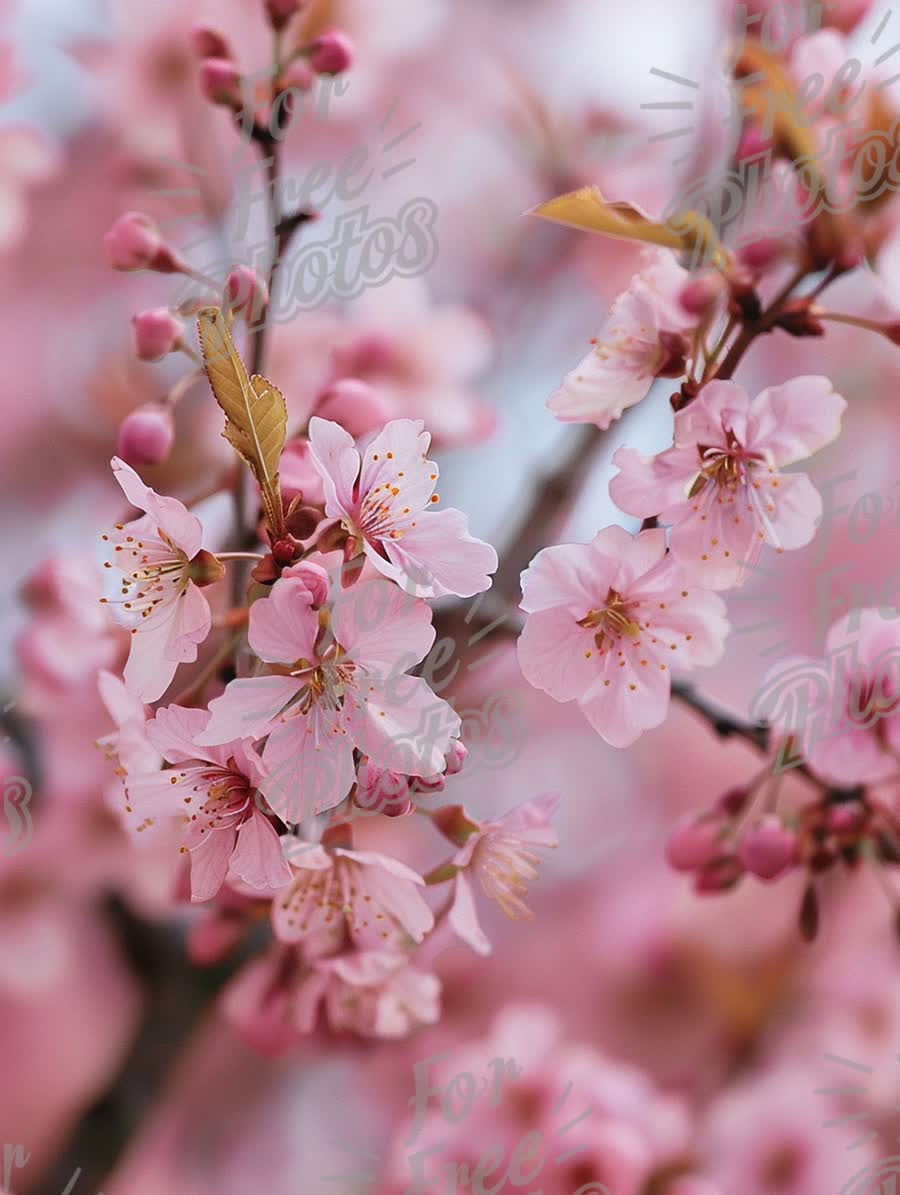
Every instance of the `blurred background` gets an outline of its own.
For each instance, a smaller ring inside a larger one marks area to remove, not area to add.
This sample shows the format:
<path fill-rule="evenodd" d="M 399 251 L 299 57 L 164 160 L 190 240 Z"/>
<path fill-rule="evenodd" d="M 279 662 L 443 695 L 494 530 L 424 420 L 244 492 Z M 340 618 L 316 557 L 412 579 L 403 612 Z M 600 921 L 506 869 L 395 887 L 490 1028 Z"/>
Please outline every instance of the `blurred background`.
<path fill-rule="evenodd" d="M 823 931 L 812 946 L 796 936 L 802 883 L 748 884 L 715 899 L 698 896 L 663 860 L 671 825 L 758 769 L 748 745 L 721 740 L 684 708 L 625 752 L 604 746 L 575 707 L 558 705 L 523 682 L 509 635 L 470 646 L 471 630 L 452 623 L 461 665 L 452 690 L 462 709 L 480 711 L 501 694 L 516 714 L 500 751 L 486 732 L 452 794 L 483 817 L 551 788 L 561 793 L 560 842 L 531 891 L 534 921 L 490 920 L 491 958 L 449 946 L 433 962 L 445 988 L 441 1023 L 404 1043 L 312 1040 L 278 1060 L 255 1054 L 224 1016 L 218 997 L 236 963 L 198 966 L 204 914 L 176 902 L 172 859 L 136 850 L 109 809 L 114 767 L 94 743 L 113 728 L 96 690 L 96 669 L 120 663 L 124 644 L 96 607 L 99 530 L 122 512 L 108 466 L 124 417 L 178 383 L 180 366 L 136 359 L 130 315 L 205 292 L 177 276 L 113 272 L 103 256 L 103 234 L 123 211 L 147 211 L 199 275 L 221 282 L 234 263 L 261 264 L 264 180 L 226 113 L 201 95 L 190 30 L 203 23 L 225 33 L 247 75 L 267 69 L 270 36 L 258 0 L 2 0 L 0 64 L 0 338 L 4 371 L 2 432 L 3 568 L 0 578 L 4 775 L 32 778 L 31 826 L 7 824 L 0 862 L 0 1132 L 6 1187 L 18 1192 L 94 1191 L 115 1195 L 304 1195 L 405 1190 L 394 1170 L 411 1149 L 400 1137 L 421 1060 L 448 1051 L 446 1078 L 509 1055 L 549 1090 L 571 1073 L 603 1129 L 611 1195 L 811 1195 L 887 1191 L 897 1147 L 900 1013 L 894 910 L 869 872 L 823 886 Z M 353 70 L 305 97 L 282 147 L 286 190 L 322 209 L 282 266 L 281 281 L 306 278 L 271 329 L 266 373 L 282 390 L 298 426 L 335 370 L 381 387 L 395 413 L 427 420 L 441 463 L 441 492 L 501 554 L 498 597 L 516 603 L 519 572 L 545 544 L 587 539 L 611 521 L 635 529 L 606 493 L 616 447 L 662 448 L 672 433 L 666 382 L 603 435 L 557 423 L 544 406 L 638 266 L 640 248 L 540 223 L 524 213 L 539 202 L 588 182 L 657 214 L 728 152 L 730 100 L 721 67 L 733 6 L 718 0 L 311 0 L 306 21 L 345 28 L 357 48 Z M 899 555 L 900 354 L 888 342 L 842 327 L 823 340 L 797 341 L 777 332 L 753 348 L 737 377 L 752 390 L 802 372 L 827 373 L 850 403 L 841 440 L 817 457 L 810 472 L 835 501 L 811 547 L 770 560 L 729 607 L 734 629 L 724 664 L 703 680 L 710 695 L 743 714 L 777 654 L 820 651 L 826 627 L 843 609 L 882 601 Z M 225 518 L 215 488 L 229 458 L 218 411 L 203 380 L 182 395 L 171 457 L 143 474 L 150 485 Z M 334 246 L 344 227 L 400 227 L 411 206 L 430 217 L 435 249 L 414 250 L 407 276 L 364 281 L 356 295 L 317 280 L 311 245 Z M 863 60 L 888 6 L 856 4 L 851 40 Z M 405 857 L 425 870 L 429 848 L 413 818 L 390 828 Z M 530 1124 L 522 1089 L 501 1130 L 515 1143 Z M 838 284 L 845 309 L 864 310 L 866 281 L 854 274 Z M 487 1129 L 475 1114 L 446 1130 L 455 1151 Z M 577 1167 L 541 1176 L 546 1193 L 579 1190 Z M 694 1167 L 716 1188 L 664 1182 Z"/>

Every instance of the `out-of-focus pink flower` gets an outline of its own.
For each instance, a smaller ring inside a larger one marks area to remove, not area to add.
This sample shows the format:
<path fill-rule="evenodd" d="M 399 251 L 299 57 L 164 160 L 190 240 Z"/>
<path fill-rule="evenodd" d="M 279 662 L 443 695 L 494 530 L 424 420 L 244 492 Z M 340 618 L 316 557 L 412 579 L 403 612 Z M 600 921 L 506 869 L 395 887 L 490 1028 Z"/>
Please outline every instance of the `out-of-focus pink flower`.
<path fill-rule="evenodd" d="M 311 449 L 308 441 L 304 439 L 290 441 L 283 451 L 279 466 L 279 480 L 285 503 L 289 504 L 294 497 L 301 495 L 305 503 L 315 505 L 325 505 L 325 492 L 321 476 L 313 461 Z"/>
<path fill-rule="evenodd" d="M 742 835 L 737 852 L 739 860 L 747 870 L 760 878 L 768 880 L 776 878 L 786 871 L 798 857 L 798 843 L 796 835 L 786 828 L 776 815 L 767 815 Z"/>
<path fill-rule="evenodd" d="M 522 575 L 522 608 L 529 614 L 518 643 L 519 662 L 527 681 L 559 701 L 576 700 L 593 727 L 612 746 L 628 746 L 645 730 L 659 725 L 665 718 L 669 702 L 671 668 L 713 664 L 720 658 L 728 628 L 723 601 L 716 595 L 687 584 L 684 571 L 666 553 L 665 534 L 659 530 L 646 530 L 633 537 L 617 526 L 600 531 L 589 544 L 558 545 L 541 551 Z"/>
<path fill-rule="evenodd" d="M 47 141 L 30 128 L 7 127 L 0 130 L 0 226 L 0 250 L 9 250 L 20 242 L 27 229 L 29 208 L 27 198 L 29 189 L 53 178 L 60 171 L 61 155 Z"/>
<path fill-rule="evenodd" d="M 215 104 L 220 104 L 237 110 L 242 107 L 243 100 L 241 75 L 235 62 L 229 58 L 204 58 L 201 63 L 198 76 L 200 89 L 205 98 Z"/>
<path fill-rule="evenodd" d="M 414 942 L 419 944 L 434 925 L 433 916 L 421 893 L 423 877 L 394 858 L 378 853 L 326 848 L 294 840 L 290 854 L 295 876 L 272 904 L 272 922 L 277 938 L 286 943 L 301 943 L 306 959 L 335 953 L 351 943 L 360 950 L 399 950 Z"/>
<path fill-rule="evenodd" d="M 397 420 L 388 424 L 366 449 L 362 459 L 350 435 L 336 424 L 314 416 L 309 427 L 313 458 L 325 486 L 327 516 L 339 518 L 372 564 L 408 592 L 425 598 L 453 594 L 467 598 L 490 587 L 489 574 L 498 567 L 495 549 L 469 534 L 466 516 L 456 509 L 433 510 L 439 496 L 433 491 L 438 475 L 437 466 L 425 458 L 431 440 L 421 421 Z"/>
<path fill-rule="evenodd" d="M 119 524 L 102 539 L 115 546 L 109 566 L 122 572 L 120 597 L 107 602 L 118 621 L 131 629 L 132 642 L 123 677 L 130 690 L 145 703 L 155 701 L 165 692 L 180 663 L 196 661 L 198 647 L 210 631 L 211 617 L 208 602 L 193 578 L 199 566 L 207 573 L 212 562 L 223 572 L 217 561 L 201 557 L 202 525 L 177 499 L 158 495 L 120 458 L 112 458 L 113 471 L 128 501 L 147 513 L 126 525 Z"/>
<path fill-rule="evenodd" d="M 319 812 L 333 807 L 347 795 L 354 779 L 354 747 L 379 765 L 411 775 L 430 776 L 440 771 L 451 742 L 459 736 L 460 717 L 419 678 L 406 676 L 404 671 L 423 659 L 434 639 L 430 607 L 383 580 L 362 581 L 349 590 L 340 590 L 328 610 L 329 633 L 319 638 L 323 614 L 313 608 L 310 590 L 300 578 L 288 576 L 276 582 L 269 597 L 251 605 L 249 643 L 263 661 L 276 666 L 271 674 L 234 680 L 210 706 L 212 719 L 199 741 L 212 744 L 237 738 L 269 735 L 262 755 L 268 771 L 261 785 L 270 805 L 284 820 L 299 821 L 305 811 Z"/>
<path fill-rule="evenodd" d="M 193 51 L 198 58 L 213 58 L 226 59 L 233 57 L 227 40 L 217 29 L 207 25 L 196 25 L 190 32 L 190 40 Z"/>
<path fill-rule="evenodd" d="M 119 457 L 128 465 L 138 467 L 159 465 L 167 459 L 174 443 L 175 431 L 173 414 L 169 405 L 155 402 L 144 404 L 128 414 L 120 425 L 117 448 Z"/>
<path fill-rule="evenodd" d="M 326 1015 L 330 1028 L 336 1032 L 352 1032 L 365 1037 L 392 1039 L 407 1037 L 415 1028 L 436 1023 L 440 1015 L 440 982 L 435 975 L 416 969 L 405 954 L 372 950 L 334 958 L 320 959 L 313 964 L 313 975 L 305 981 L 304 1008 L 307 1019 L 300 1024 L 308 1033 L 313 1028 L 315 1011 L 320 1000 L 324 1000 Z"/>
<path fill-rule="evenodd" d="M 674 337 L 665 334 L 678 334 L 697 321 L 679 302 L 679 296 L 690 277 L 669 252 L 655 251 L 647 256 L 645 265 L 632 281 L 628 290 L 615 300 L 605 327 L 591 351 L 565 379 L 561 387 L 548 400 L 547 407 L 562 421 L 594 423 L 604 429 L 647 395 L 654 379 L 670 365 L 679 373 L 684 371 L 672 363 Z"/>
<path fill-rule="evenodd" d="M 454 900 L 450 915 L 450 923 L 458 935 L 480 954 L 490 953 L 490 944 L 479 923 L 469 875 L 477 880 L 485 896 L 498 904 L 510 919 L 530 919 L 532 915 L 525 902 L 528 883 L 538 878 L 536 848 L 554 848 L 557 844 L 557 834 L 549 823 L 560 801 L 556 794 L 547 794 L 523 803 L 495 820 L 477 824 L 451 862 L 457 868 Z"/>
<path fill-rule="evenodd" d="M 154 221 L 142 212 L 133 211 L 125 213 L 116 220 L 104 237 L 104 246 L 108 263 L 115 269 L 125 272 L 144 269 L 153 269 L 164 246 L 160 232 Z"/>
<path fill-rule="evenodd" d="M 765 542 L 780 550 L 803 547 L 812 539 L 823 508 L 820 495 L 805 474 L 781 472 L 786 467 L 813 454 L 837 437 L 846 403 L 826 377 L 804 376 L 765 390 L 753 399 L 738 384 L 711 381 L 690 405 L 675 415 L 674 446 L 649 458 L 626 446 L 619 449 L 613 459 L 621 472 L 610 481 L 610 495 L 622 510 L 641 517 L 659 515 L 662 522 L 671 525 L 670 550 L 690 577 L 708 588 L 721 589 L 742 583 Z"/>
<path fill-rule="evenodd" d="M 322 418 L 339 424 L 355 439 L 379 430 L 388 422 L 391 416 L 390 408 L 376 389 L 367 383 L 355 378 L 343 378 L 328 387 L 316 404 L 316 415 Z"/>
<path fill-rule="evenodd" d="M 151 744 L 174 769 L 129 772 L 125 782 L 126 814 L 136 832 L 147 831 L 177 817 L 185 821 L 182 849 L 189 852 L 191 868 L 191 894 L 193 901 L 211 900 L 229 877 L 266 894 L 288 885 L 292 875 L 284 858 L 278 834 L 257 802 L 256 793 L 265 772 L 250 742 L 238 740 L 213 747 L 199 746 L 195 740 L 209 724 L 209 711 L 172 705 L 158 712 L 145 731 Z"/>

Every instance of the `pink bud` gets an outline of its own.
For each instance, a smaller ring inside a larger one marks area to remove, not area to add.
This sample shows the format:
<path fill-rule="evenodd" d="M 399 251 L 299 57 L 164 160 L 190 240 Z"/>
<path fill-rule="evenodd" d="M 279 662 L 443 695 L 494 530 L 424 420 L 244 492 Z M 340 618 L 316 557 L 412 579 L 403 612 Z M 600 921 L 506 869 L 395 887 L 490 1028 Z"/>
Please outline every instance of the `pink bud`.
<path fill-rule="evenodd" d="M 358 807 L 390 816 L 402 816 L 412 811 L 413 806 L 409 798 L 409 781 L 407 777 L 393 771 L 376 767 L 368 759 L 364 759 L 357 768 L 357 788 L 354 800 Z"/>
<path fill-rule="evenodd" d="M 462 769 L 468 754 L 468 750 L 461 740 L 457 739 L 452 742 L 445 758 L 445 775 L 450 776 L 458 774 Z"/>
<path fill-rule="evenodd" d="M 255 322 L 261 319 L 269 300 L 268 290 L 264 281 L 250 268 L 242 264 L 233 268 L 225 282 L 225 296 L 232 310 L 236 313 L 243 313 L 247 322 Z"/>
<path fill-rule="evenodd" d="M 301 7 L 301 0 L 264 0 L 270 23 L 275 30 L 282 30 Z"/>
<path fill-rule="evenodd" d="M 724 294 L 725 284 L 720 272 L 706 271 L 691 278 L 682 289 L 679 295 L 679 302 L 687 313 L 696 317 L 705 316 Z"/>
<path fill-rule="evenodd" d="M 793 832 L 785 828 L 777 816 L 767 814 L 758 824 L 743 835 L 738 848 L 738 857 L 747 870 L 761 879 L 771 880 L 779 876 L 795 862 L 797 857 L 797 838 Z"/>
<path fill-rule="evenodd" d="M 311 89 L 315 81 L 315 73 L 305 60 L 298 58 L 293 61 L 282 74 L 280 78 L 281 86 L 284 90 L 291 89 L 305 93 Z"/>
<path fill-rule="evenodd" d="M 829 830 L 839 834 L 855 832 L 860 829 L 866 818 L 866 809 L 857 802 L 850 804 L 841 804 L 830 807 L 826 816 L 826 825 Z"/>
<path fill-rule="evenodd" d="M 206 58 L 201 65 L 199 73 L 199 81 L 201 92 L 210 102 L 227 106 L 237 110 L 243 107 L 243 100 L 240 74 L 234 62 L 226 58 Z"/>
<path fill-rule="evenodd" d="M 154 221 L 143 213 L 133 211 L 124 214 L 116 220 L 104 237 L 104 246 L 108 263 L 116 270 L 125 271 L 153 268 L 154 261 L 162 247 L 161 235 Z"/>
<path fill-rule="evenodd" d="M 301 579 L 310 595 L 312 608 L 319 608 L 327 600 L 329 585 L 328 574 L 325 569 L 311 561 L 302 561 L 283 570 L 282 576 Z"/>
<path fill-rule="evenodd" d="M 727 891 L 735 885 L 743 873 L 743 866 L 736 857 L 726 856 L 705 865 L 696 873 L 694 883 L 695 891 L 699 894 L 712 894 Z"/>
<path fill-rule="evenodd" d="M 720 839 L 721 828 L 718 821 L 710 818 L 699 820 L 690 814 L 678 824 L 668 839 L 665 850 L 666 858 L 672 868 L 681 871 L 692 871 L 707 864 L 721 855 L 723 850 Z"/>
<path fill-rule="evenodd" d="M 391 413 L 387 404 L 378 392 L 366 383 L 354 378 L 346 378 L 333 383 L 319 398 L 315 411 L 316 415 L 338 423 L 355 438 L 360 437 L 381 429 L 390 419 Z"/>
<path fill-rule="evenodd" d="M 125 462 L 134 467 L 160 464 L 167 459 L 173 443 L 175 431 L 172 413 L 168 407 L 158 403 L 146 403 L 126 416 L 119 428 L 117 453 Z"/>
<path fill-rule="evenodd" d="M 201 59 L 226 59 L 230 60 L 233 56 L 230 46 L 224 35 L 214 28 L 204 25 L 196 25 L 191 31 L 190 38 L 193 51 L 196 56 Z"/>
<path fill-rule="evenodd" d="M 443 774 L 436 774 L 426 777 L 416 777 L 411 779 L 410 784 L 411 791 L 418 794 L 429 795 L 443 791 L 445 787 L 445 780 Z"/>
<path fill-rule="evenodd" d="M 336 28 L 323 33 L 315 40 L 310 48 L 309 61 L 312 68 L 317 74 L 337 75 L 349 69 L 354 59 L 354 46 L 350 38 L 343 32 Z"/>
<path fill-rule="evenodd" d="M 737 257 L 741 265 L 757 274 L 764 273 L 773 267 L 785 253 L 785 245 L 777 239 L 765 237 L 761 237 L 742 246 L 738 250 Z"/>
<path fill-rule="evenodd" d="M 738 816 L 745 808 L 750 795 L 746 789 L 742 787 L 735 786 L 727 790 L 718 797 L 715 806 L 717 810 L 729 817 Z"/>
<path fill-rule="evenodd" d="M 148 310 L 132 316 L 133 341 L 136 355 L 142 361 L 156 361 L 174 351 L 180 344 L 184 331 L 184 324 L 175 317 L 169 308 L 162 307 Z"/>

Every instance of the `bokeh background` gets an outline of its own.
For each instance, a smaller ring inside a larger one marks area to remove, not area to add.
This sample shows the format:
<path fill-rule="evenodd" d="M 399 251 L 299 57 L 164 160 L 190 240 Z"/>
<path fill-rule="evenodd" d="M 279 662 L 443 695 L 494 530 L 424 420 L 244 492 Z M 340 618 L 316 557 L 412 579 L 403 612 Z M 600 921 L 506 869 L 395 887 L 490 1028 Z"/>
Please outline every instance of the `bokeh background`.
<path fill-rule="evenodd" d="M 13 1192 L 60 1192 L 80 1169 L 77 1188 L 115 1195 L 311 1195 L 379 1190 L 424 1057 L 512 1054 L 544 1076 L 580 1066 L 619 1165 L 613 1195 L 649 1195 L 627 1163 L 643 1150 L 659 1167 L 688 1156 L 727 1195 L 822 1195 L 890 1189 L 853 1179 L 898 1152 L 900 1019 L 895 911 L 869 872 L 825 884 L 823 930 L 812 946 L 798 941 L 799 883 L 745 883 L 728 896 L 701 898 L 664 863 L 664 840 L 681 813 L 701 809 L 759 766 L 749 746 L 719 740 L 689 712 L 675 707 L 667 724 L 624 752 L 605 747 L 578 712 L 528 688 L 518 673 L 513 640 L 501 632 L 472 647 L 456 619 L 458 702 L 477 714 L 501 696 L 513 712 L 500 737 L 486 732 L 453 794 L 483 816 L 550 788 L 561 793 L 560 842 L 532 890 L 532 922 L 489 921 L 496 951 L 486 960 L 449 945 L 433 963 L 445 986 L 442 1023 L 404 1044 L 315 1040 L 280 1060 L 264 1059 L 238 1038 L 217 998 L 234 965 L 195 966 L 185 945 L 202 933 L 201 914 L 175 901 L 171 859 L 136 852 L 108 807 L 113 768 L 94 742 L 111 729 L 93 678 L 121 657 L 122 643 L 96 607 L 97 531 L 121 512 L 108 467 L 123 417 L 174 384 L 178 370 L 135 360 L 129 315 L 174 300 L 178 279 L 109 270 L 102 235 L 124 210 L 149 211 L 196 266 L 221 280 L 232 262 L 252 264 L 262 232 L 259 177 L 224 113 L 201 97 L 188 33 L 203 21 L 227 33 L 246 72 L 263 68 L 270 50 L 256 0 L 3 0 L 0 69 L 0 332 L 4 378 L 0 450 L 4 519 L 0 587 L 6 774 L 33 776 L 33 833 L 21 842 L 9 823 L 0 860 L 0 1135 Z M 323 115 L 311 101 L 284 143 L 284 176 L 302 186 L 323 162 L 334 170 L 362 145 L 373 171 L 361 195 L 328 203 L 305 238 L 326 241 L 343 213 L 365 206 L 367 220 L 392 218 L 414 198 L 435 204 L 438 251 L 426 272 L 304 309 L 273 329 L 267 371 L 301 421 L 334 365 L 383 387 L 398 413 L 427 419 L 439 449 L 443 494 L 502 555 L 498 595 L 515 603 L 519 571 L 542 545 L 586 538 L 613 520 L 634 528 L 608 501 L 611 455 L 621 443 L 662 448 L 672 428 L 666 383 L 603 436 L 557 424 L 543 406 L 636 268 L 639 249 L 542 224 L 523 213 L 542 200 L 587 182 L 658 213 L 724 150 L 730 106 L 719 68 L 730 6 L 708 0 L 313 0 L 317 20 L 346 28 L 357 46 L 357 63 Z M 890 595 L 900 542 L 900 349 L 844 327 L 808 343 L 775 332 L 749 354 L 738 376 L 751 388 L 804 372 L 828 373 L 850 404 L 841 441 L 815 459 L 812 475 L 836 497 L 818 541 L 786 558 L 771 557 L 729 608 L 735 634 L 706 691 L 744 713 L 773 659 L 789 650 L 820 651 L 826 626 L 843 610 Z M 175 451 L 146 480 L 223 518 L 212 489 L 228 458 L 218 411 L 204 382 L 179 403 Z M 408 824 L 390 826 L 409 860 L 427 867 L 429 844 Z M 685 97 L 666 74 L 699 81 L 688 113 L 643 106 Z M 863 277 L 836 286 L 847 311 L 874 301 Z M 861 57 L 888 6 L 874 4 L 853 36 Z"/>

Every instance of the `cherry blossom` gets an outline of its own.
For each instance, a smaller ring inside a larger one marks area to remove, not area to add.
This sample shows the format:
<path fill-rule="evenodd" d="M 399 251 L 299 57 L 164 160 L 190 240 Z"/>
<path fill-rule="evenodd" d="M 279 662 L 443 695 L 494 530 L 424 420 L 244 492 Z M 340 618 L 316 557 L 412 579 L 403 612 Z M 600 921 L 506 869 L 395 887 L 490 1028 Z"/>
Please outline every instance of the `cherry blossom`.
<path fill-rule="evenodd" d="M 434 637 L 429 606 L 384 580 L 362 581 L 351 590 L 339 590 L 331 606 L 320 612 L 313 608 L 311 590 L 300 576 L 285 576 L 273 585 L 270 597 L 252 604 L 249 625 L 249 645 L 269 667 L 267 674 L 232 680 L 223 696 L 211 701 L 211 722 L 198 741 L 212 745 L 239 737 L 268 737 L 262 754 L 268 770 L 261 786 L 271 806 L 286 820 L 297 821 L 306 813 L 330 809 L 346 797 L 354 781 L 354 747 L 379 765 L 414 776 L 430 776 L 443 770 L 445 756 L 460 730 L 460 717 L 421 680 L 404 674 L 430 650 Z"/>
<path fill-rule="evenodd" d="M 529 919 L 533 916 L 525 903 L 527 884 L 538 877 L 536 848 L 554 848 L 557 844 L 557 836 L 549 822 L 560 802 L 557 794 L 545 794 L 516 807 L 494 820 L 473 825 L 463 845 L 451 861 L 456 868 L 454 900 L 449 921 L 459 936 L 481 954 L 490 953 L 490 945 L 479 924 L 470 877 L 477 880 L 485 896 L 497 903 L 510 919 Z"/>
<path fill-rule="evenodd" d="M 811 541 L 822 512 L 821 497 L 806 474 L 781 472 L 786 467 L 808 457 L 837 437 L 846 403 L 826 377 L 804 376 L 763 391 L 752 400 L 743 388 L 731 382 L 712 381 L 675 418 L 674 445 L 653 457 L 645 457 L 628 447 L 619 448 L 613 459 L 620 471 L 610 482 L 610 496 L 624 512 L 643 517 L 656 515 L 671 528 L 669 548 L 691 577 L 706 588 L 723 589 L 742 583 L 766 542 L 779 550 L 800 548 Z"/>
<path fill-rule="evenodd" d="M 191 867 L 191 894 L 193 901 L 211 900 L 229 877 L 263 893 L 272 893 L 290 882 L 291 872 L 284 858 L 278 834 L 256 798 L 265 771 L 250 742 L 238 740 L 211 747 L 198 746 L 196 740 L 209 723 L 210 712 L 173 705 L 158 711 L 146 730 L 148 740 L 167 762 L 175 766 L 171 769 L 129 773 L 125 782 L 126 811 L 132 818 L 135 832 L 141 833 L 175 816 L 185 820 L 182 850 L 189 854 Z"/>
<path fill-rule="evenodd" d="M 633 537 L 617 526 L 600 531 L 589 544 L 560 545 L 542 550 L 523 574 L 521 607 L 529 614 L 518 642 L 519 661 L 526 680 L 558 701 L 576 700 L 595 730 L 612 746 L 628 746 L 645 730 L 660 725 L 668 709 L 672 668 L 714 664 L 721 656 L 728 628 L 724 604 L 718 596 L 688 584 L 684 572 L 667 553 L 662 530 L 646 530 Z"/>
<path fill-rule="evenodd" d="M 684 372 L 684 347 L 679 351 L 679 334 L 697 321 L 678 303 L 678 294 L 690 277 L 669 252 L 653 251 L 645 254 L 645 263 L 628 288 L 613 304 L 606 325 L 591 350 L 548 401 L 547 406 L 560 421 L 594 423 L 603 430 L 647 395 L 655 377 L 672 368 L 676 377 Z"/>
<path fill-rule="evenodd" d="M 308 425 L 313 458 L 322 477 L 326 493 L 325 514 L 341 521 L 369 561 L 381 572 L 412 594 L 428 598 L 451 594 L 467 598 L 490 587 L 489 575 L 497 566 L 497 554 L 491 546 L 469 535 L 466 516 L 454 509 L 430 510 L 439 500 L 434 488 L 439 473 L 436 465 L 425 458 L 431 439 L 420 420 L 394 420 L 366 448 L 362 460 L 350 435 L 335 423 L 314 416 Z"/>
<path fill-rule="evenodd" d="M 306 1018 L 300 1021 L 300 1028 L 311 1031 L 317 1005 L 323 1000 L 328 1023 L 333 1031 L 350 1031 L 362 1036 L 389 1039 L 407 1037 L 415 1028 L 436 1023 L 440 1015 L 440 982 L 436 976 L 413 967 L 407 954 L 371 950 L 333 958 L 319 959 L 313 965 L 313 975 L 305 982 L 301 1007 Z"/>
<path fill-rule="evenodd" d="M 382 854 L 302 844 L 302 851 L 293 843 L 290 855 L 295 870 L 293 878 L 273 903 L 273 927 L 280 941 L 302 944 L 307 958 L 337 952 L 350 940 L 358 949 L 395 949 L 420 942 L 433 926 L 434 918 L 420 891 L 424 882 L 421 876 L 392 857 Z"/>
<path fill-rule="evenodd" d="M 112 469 L 128 501 L 146 514 L 127 524 L 119 524 L 102 538 L 113 545 L 113 558 L 106 567 L 122 571 L 121 589 L 118 599 L 100 599 L 108 603 L 116 619 L 131 630 L 132 642 L 123 677 L 130 690 L 145 703 L 157 700 L 167 689 L 180 663 L 196 661 L 199 646 L 210 632 L 211 620 L 209 605 L 198 583 L 218 579 L 224 571 L 217 560 L 201 548 L 202 525 L 177 499 L 158 495 L 121 459 L 113 457 Z"/>

